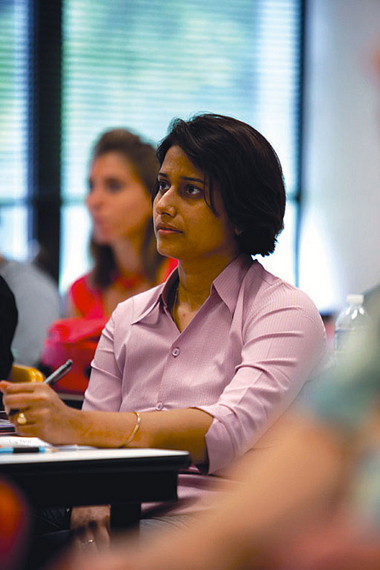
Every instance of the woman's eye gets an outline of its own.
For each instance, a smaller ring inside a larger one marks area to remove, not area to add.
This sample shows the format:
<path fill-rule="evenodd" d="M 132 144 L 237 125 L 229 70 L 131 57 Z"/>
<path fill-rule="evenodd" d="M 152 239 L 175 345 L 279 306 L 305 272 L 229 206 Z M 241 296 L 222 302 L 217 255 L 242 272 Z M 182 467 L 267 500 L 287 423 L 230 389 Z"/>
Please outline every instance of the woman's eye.
<path fill-rule="evenodd" d="M 202 195 L 202 191 L 201 189 L 197 187 L 192 185 L 188 185 L 186 189 L 187 194 L 192 195 L 190 196 L 194 197 Z"/>
<path fill-rule="evenodd" d="M 120 181 L 116 180 L 109 180 L 107 184 L 107 188 L 110 192 L 115 193 L 119 191 L 123 188 L 123 184 Z"/>
<path fill-rule="evenodd" d="M 158 180 L 157 184 L 157 188 L 158 192 L 165 192 L 168 188 L 169 186 L 167 182 L 162 180 Z"/>

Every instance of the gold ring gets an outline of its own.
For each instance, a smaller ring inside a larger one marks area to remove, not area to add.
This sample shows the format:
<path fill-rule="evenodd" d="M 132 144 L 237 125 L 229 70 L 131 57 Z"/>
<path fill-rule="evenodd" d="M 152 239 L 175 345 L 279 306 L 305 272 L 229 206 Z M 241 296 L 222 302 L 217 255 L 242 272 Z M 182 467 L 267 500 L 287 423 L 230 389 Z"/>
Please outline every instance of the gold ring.
<path fill-rule="evenodd" d="M 22 412 L 17 415 L 16 421 L 18 425 L 25 425 L 27 423 L 27 419 L 24 413 Z"/>

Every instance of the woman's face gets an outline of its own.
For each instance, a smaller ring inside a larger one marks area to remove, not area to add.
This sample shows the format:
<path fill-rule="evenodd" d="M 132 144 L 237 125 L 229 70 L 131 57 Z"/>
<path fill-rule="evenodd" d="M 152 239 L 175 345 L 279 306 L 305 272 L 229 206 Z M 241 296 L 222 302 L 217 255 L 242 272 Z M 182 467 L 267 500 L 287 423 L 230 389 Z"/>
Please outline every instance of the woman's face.
<path fill-rule="evenodd" d="M 133 240 L 142 236 L 145 230 L 146 225 L 152 214 L 151 199 L 144 185 L 135 172 L 132 166 L 122 154 L 117 152 L 109 152 L 96 158 L 92 163 L 89 176 L 89 191 L 86 201 L 93 223 L 93 237 L 97 243 L 111 245 L 125 239 Z"/>
<path fill-rule="evenodd" d="M 207 203 L 209 199 L 209 191 L 203 172 L 194 167 L 180 147 L 174 145 L 167 152 L 158 176 L 158 191 L 153 204 L 153 215 L 158 251 L 163 255 L 173 257 L 181 261 L 196 261 L 225 260 L 229 262 L 237 256 L 239 252 L 235 231 L 226 213 L 217 187 L 213 189 L 214 205 L 220 216 L 216 216 Z"/>

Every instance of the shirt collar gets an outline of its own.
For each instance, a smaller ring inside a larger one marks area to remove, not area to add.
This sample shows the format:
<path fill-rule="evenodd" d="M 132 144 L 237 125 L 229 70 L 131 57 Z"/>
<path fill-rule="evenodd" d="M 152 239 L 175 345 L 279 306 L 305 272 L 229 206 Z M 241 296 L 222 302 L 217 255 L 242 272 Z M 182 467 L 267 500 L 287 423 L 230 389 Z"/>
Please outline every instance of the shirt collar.
<path fill-rule="evenodd" d="M 232 314 L 236 307 L 239 292 L 243 280 L 248 270 L 253 262 L 252 258 L 247 254 L 242 253 L 227 265 L 227 267 L 217 276 L 212 285 L 212 290 L 214 289 L 229 309 Z"/>
<path fill-rule="evenodd" d="M 211 294 L 215 291 L 227 306 L 231 313 L 235 311 L 239 291 L 243 280 L 249 268 L 253 262 L 252 258 L 248 255 L 243 253 L 230 262 L 227 266 L 215 279 L 211 287 Z M 178 280 L 178 269 L 176 268 L 170 275 L 164 284 L 156 288 L 156 290 L 149 303 L 133 321 L 133 323 L 137 323 L 149 315 L 161 304 L 167 311 L 169 305 L 170 293 Z"/>
<path fill-rule="evenodd" d="M 136 315 L 136 319 L 133 319 L 132 324 L 139 322 L 149 315 L 153 313 L 156 308 L 162 304 L 168 310 L 169 297 L 170 293 L 175 282 L 178 281 L 178 270 L 179 269 L 175 268 L 164 283 L 156 287 L 154 291 L 152 291 L 152 295 L 149 302 L 146 306 L 142 308 L 140 313 Z M 140 294 L 144 296 L 144 293 Z"/>

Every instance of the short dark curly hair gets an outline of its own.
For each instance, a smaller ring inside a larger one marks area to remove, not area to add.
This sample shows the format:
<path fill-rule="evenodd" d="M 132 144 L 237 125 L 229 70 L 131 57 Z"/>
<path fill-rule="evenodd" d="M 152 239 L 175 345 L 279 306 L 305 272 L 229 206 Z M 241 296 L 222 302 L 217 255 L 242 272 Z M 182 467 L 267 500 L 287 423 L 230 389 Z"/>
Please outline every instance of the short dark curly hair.
<path fill-rule="evenodd" d="M 241 251 L 252 255 L 268 255 L 274 251 L 277 237 L 283 228 L 286 198 L 282 168 L 277 154 L 265 137 L 248 124 L 228 116 L 213 114 L 199 114 L 187 121 L 175 118 L 170 125 L 168 134 L 161 142 L 156 153 L 161 165 L 169 148 L 173 146 L 179 146 L 193 165 L 204 173 L 210 189 L 210 207 L 217 216 L 213 199 L 213 186 L 218 185 L 227 215 L 238 231 L 237 239 Z"/>

